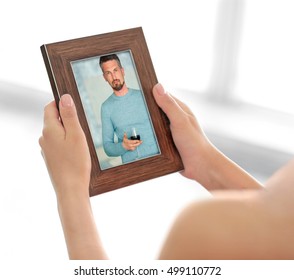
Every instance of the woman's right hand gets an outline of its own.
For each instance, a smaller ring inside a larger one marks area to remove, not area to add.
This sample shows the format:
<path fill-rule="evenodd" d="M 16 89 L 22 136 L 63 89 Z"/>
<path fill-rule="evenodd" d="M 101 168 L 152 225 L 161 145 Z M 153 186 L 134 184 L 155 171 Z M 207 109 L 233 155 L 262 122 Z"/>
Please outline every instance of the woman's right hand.
<path fill-rule="evenodd" d="M 211 145 L 201 128 L 196 118 L 188 107 L 182 102 L 165 91 L 161 84 L 154 85 L 153 92 L 154 96 L 157 103 L 166 114 L 170 122 L 170 127 L 174 142 L 181 156 L 184 166 L 184 170 L 182 173 L 185 177 L 197 180 L 197 174 L 199 173 L 204 162 L 206 151 L 210 149 Z"/>
<path fill-rule="evenodd" d="M 182 173 L 185 177 L 195 180 L 204 186 L 207 190 L 222 189 L 246 189 L 250 188 L 257 189 L 261 186 L 257 181 L 223 154 L 210 142 L 201 128 L 196 118 L 188 107 L 182 102 L 165 91 L 161 84 L 156 84 L 153 89 L 153 95 L 158 105 L 164 112 L 170 120 L 170 127 L 174 142 L 181 156 L 184 166 L 184 170 Z"/>

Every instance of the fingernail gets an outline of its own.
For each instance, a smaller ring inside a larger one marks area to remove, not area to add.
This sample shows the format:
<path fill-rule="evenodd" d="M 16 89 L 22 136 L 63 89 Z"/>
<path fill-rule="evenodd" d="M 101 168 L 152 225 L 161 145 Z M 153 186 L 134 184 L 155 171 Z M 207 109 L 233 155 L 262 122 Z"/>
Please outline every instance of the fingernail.
<path fill-rule="evenodd" d="M 159 83 L 155 85 L 154 88 L 155 89 L 157 94 L 161 96 L 167 95 L 166 94 L 166 92 L 163 87 L 160 83 Z"/>
<path fill-rule="evenodd" d="M 63 107 L 72 107 L 73 103 L 72 97 L 68 94 L 64 94 L 63 96 L 62 94 L 60 101 L 61 99 L 61 103 Z"/>

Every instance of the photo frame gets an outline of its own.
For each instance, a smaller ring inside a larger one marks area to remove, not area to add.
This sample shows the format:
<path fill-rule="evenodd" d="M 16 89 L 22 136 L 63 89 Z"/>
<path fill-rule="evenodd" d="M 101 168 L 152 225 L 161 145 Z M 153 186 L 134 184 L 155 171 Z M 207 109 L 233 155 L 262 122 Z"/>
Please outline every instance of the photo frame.
<path fill-rule="evenodd" d="M 71 94 L 76 106 L 79 120 L 87 139 L 92 163 L 91 177 L 88 195 L 93 196 L 182 170 L 183 166 L 180 156 L 173 142 L 167 117 L 155 102 L 152 92 L 152 88 L 157 82 L 156 76 L 142 28 L 138 27 L 129 29 L 42 45 L 41 50 L 55 100 L 58 107 L 60 97 L 66 93 Z M 137 145 L 134 150 L 127 148 L 125 143 L 132 143 L 129 145 Z M 118 96 L 126 86 L 128 90 L 123 96 Z M 135 129 L 139 130 L 135 136 L 131 135 Z M 110 59 L 106 65 L 105 59 Z M 120 77 L 115 77 L 117 72 Z"/>

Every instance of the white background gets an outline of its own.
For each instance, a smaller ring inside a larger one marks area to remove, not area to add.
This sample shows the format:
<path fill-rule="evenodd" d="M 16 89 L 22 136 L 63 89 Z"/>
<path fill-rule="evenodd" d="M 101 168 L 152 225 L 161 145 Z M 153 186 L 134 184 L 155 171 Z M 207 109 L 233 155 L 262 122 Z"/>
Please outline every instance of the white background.
<path fill-rule="evenodd" d="M 191 95 L 183 92 L 203 93 L 210 87 L 214 64 L 215 33 L 217 29 L 217 17 L 221 0 L 145 1 L 89 1 L 33 1 L 7 1 L 0 4 L 1 43 L 0 48 L 0 126 L 1 130 L 0 161 L 1 182 L 0 195 L 0 261 L 1 265 L 0 278 L 3 274 L 5 279 L 16 279 L 23 275 L 31 275 L 32 279 L 45 278 L 38 273 L 46 268 L 53 271 L 56 263 L 62 263 L 68 258 L 56 207 L 55 196 L 41 156 L 38 141 L 42 128 L 43 106 L 53 98 L 39 47 L 43 44 L 140 26 L 143 28 L 158 78 L 168 90 L 172 90 L 179 98 L 191 100 Z M 92 198 L 92 203 L 98 227 L 109 256 L 117 260 L 121 259 L 142 261 L 156 258 L 163 240 L 173 220 L 182 208 L 191 200 L 211 197 L 202 187 L 195 183 L 184 179 L 178 173 Z M 199 109 L 196 113 L 208 128 L 220 127 L 211 116 L 224 113 L 221 120 L 228 120 L 232 117 L 226 115 L 227 107 L 209 107 L 205 102 L 194 105 Z M 224 125 L 225 136 L 234 137 L 235 129 Z M 236 133 L 239 139 L 252 134 L 246 130 L 249 126 Z M 279 1 L 286 12 L 289 9 L 291 1 Z M 267 11 L 266 1 L 259 0 L 259 9 Z M 285 50 L 282 44 L 273 55 L 274 59 Z M 290 34 L 279 34 L 278 40 L 286 40 Z M 286 127 L 280 134 L 293 136 Z M 254 126 L 254 134 L 260 131 L 259 126 Z M 280 70 L 289 75 L 290 68 Z M 283 122 L 278 122 L 277 127 L 284 126 Z M 268 146 L 263 137 L 260 141 Z M 241 73 L 249 70 L 242 67 Z M 261 135 L 257 134 L 255 138 L 260 139 Z M 247 83 L 245 77 L 241 83 Z M 240 90 L 240 83 L 235 87 Z M 260 13 L 260 20 L 264 19 Z M 270 22 L 270 16 L 266 19 Z"/>

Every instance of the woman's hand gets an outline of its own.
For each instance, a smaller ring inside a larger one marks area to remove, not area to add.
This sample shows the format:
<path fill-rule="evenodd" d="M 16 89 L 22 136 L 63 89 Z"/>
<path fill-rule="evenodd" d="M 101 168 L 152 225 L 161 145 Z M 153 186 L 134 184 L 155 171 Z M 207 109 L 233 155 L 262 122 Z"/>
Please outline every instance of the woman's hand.
<path fill-rule="evenodd" d="M 39 140 L 39 143 L 42 149 L 42 153 L 53 185 L 58 198 L 64 194 L 73 193 L 82 193 L 88 196 L 89 192 L 88 193 L 90 179 L 91 165 L 91 161 L 88 147 L 85 135 L 80 125 L 73 100 L 69 94 L 61 95 L 60 104 L 59 102 L 60 117 L 54 101 L 53 101 L 46 106 L 44 110 L 44 122 L 43 133 Z"/>
<path fill-rule="evenodd" d="M 154 98 L 159 106 L 166 114 L 170 121 L 170 127 L 174 142 L 181 156 L 184 166 L 184 171 L 181 173 L 186 177 L 195 180 L 204 186 L 207 190 L 224 189 L 243 189 L 252 188 L 257 189 L 262 186 L 252 177 L 236 164 L 220 152 L 207 138 L 200 126 L 197 120 L 189 108 L 183 103 L 165 91 L 161 84 L 156 84 L 153 89 Z"/>
<path fill-rule="evenodd" d="M 160 83 L 154 87 L 153 92 L 154 96 L 157 103 L 166 114 L 170 121 L 170 127 L 174 142 L 181 156 L 184 166 L 184 170 L 182 173 L 185 177 L 197 180 L 197 175 L 200 171 L 206 157 L 207 152 L 211 149 L 211 145 L 201 128 L 196 118 L 189 108 L 185 104 L 169 94 L 163 88 Z"/>

